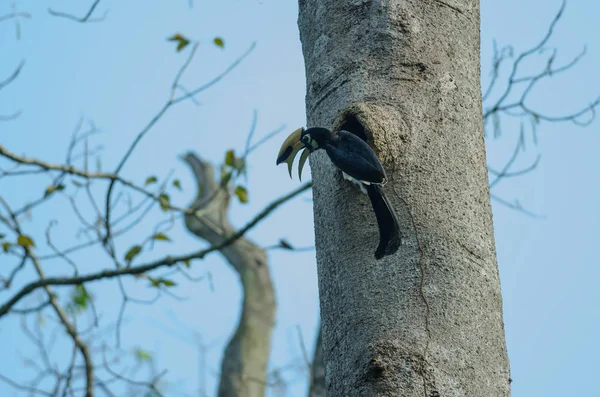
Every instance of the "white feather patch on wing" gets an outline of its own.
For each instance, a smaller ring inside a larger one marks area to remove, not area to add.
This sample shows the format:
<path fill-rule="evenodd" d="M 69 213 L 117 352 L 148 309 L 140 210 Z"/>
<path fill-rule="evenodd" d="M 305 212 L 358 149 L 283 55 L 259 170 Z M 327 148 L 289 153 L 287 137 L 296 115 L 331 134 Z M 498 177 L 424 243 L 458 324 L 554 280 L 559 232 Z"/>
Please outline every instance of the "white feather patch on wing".
<path fill-rule="evenodd" d="M 345 179 L 359 186 L 360 190 L 364 193 L 367 194 L 367 192 L 365 186 L 369 184 L 369 182 L 360 181 L 354 178 L 342 171 L 343 177 Z"/>

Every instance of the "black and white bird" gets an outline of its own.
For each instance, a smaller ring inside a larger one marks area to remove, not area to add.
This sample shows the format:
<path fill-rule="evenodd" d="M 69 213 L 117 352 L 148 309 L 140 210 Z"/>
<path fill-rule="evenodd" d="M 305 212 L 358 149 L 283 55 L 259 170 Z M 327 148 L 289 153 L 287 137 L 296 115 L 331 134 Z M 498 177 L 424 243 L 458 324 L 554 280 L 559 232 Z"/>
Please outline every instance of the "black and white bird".
<path fill-rule="evenodd" d="M 368 194 L 379 227 L 380 241 L 375 253 L 375 258 L 380 259 L 385 256 L 394 254 L 399 248 L 401 241 L 398 218 L 383 189 L 386 182 L 386 173 L 377 156 L 368 144 L 357 136 L 344 130 L 334 133 L 326 128 L 315 127 L 307 129 L 301 128 L 296 130 L 284 141 L 277 158 L 277 165 L 286 161 L 291 178 L 294 158 L 300 150 L 306 149 L 301 155 L 298 167 L 299 178 L 301 179 L 302 169 L 309 155 L 315 150 L 324 149 L 335 166 L 341 170 L 344 178 L 359 185 L 362 191 Z"/>

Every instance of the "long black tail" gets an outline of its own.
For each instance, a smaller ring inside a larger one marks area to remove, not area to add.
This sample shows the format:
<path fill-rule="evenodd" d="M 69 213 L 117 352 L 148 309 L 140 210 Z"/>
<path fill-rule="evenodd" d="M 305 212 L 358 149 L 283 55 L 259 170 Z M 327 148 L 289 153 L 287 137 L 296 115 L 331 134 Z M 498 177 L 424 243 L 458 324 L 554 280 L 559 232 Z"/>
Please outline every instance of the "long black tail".
<path fill-rule="evenodd" d="M 375 214 L 379 229 L 380 237 L 380 241 L 375 254 L 375 259 L 380 259 L 387 255 L 392 255 L 397 251 L 401 243 L 401 239 L 398 220 L 396 214 L 389 201 L 382 187 L 378 185 L 371 184 L 366 186 L 367 192 L 369 197 Z"/>

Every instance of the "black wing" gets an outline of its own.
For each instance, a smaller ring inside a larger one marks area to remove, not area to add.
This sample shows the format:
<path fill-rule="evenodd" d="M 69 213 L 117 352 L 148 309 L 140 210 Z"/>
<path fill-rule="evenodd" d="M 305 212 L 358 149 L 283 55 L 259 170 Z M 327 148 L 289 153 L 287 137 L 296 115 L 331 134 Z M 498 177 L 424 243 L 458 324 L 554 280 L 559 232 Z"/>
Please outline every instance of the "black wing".
<path fill-rule="evenodd" d="M 373 183 L 383 183 L 386 177 L 383 167 L 377 156 L 367 143 L 355 135 L 346 131 L 339 131 L 339 138 L 325 145 L 325 149 L 333 163 L 340 169 L 352 177 L 358 180 Z"/>

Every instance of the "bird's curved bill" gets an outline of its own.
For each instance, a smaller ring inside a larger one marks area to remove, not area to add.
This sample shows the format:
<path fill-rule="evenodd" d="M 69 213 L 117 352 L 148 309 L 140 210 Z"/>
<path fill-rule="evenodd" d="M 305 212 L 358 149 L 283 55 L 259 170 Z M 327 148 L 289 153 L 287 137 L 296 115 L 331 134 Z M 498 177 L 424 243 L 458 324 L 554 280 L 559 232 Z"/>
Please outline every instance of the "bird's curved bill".
<path fill-rule="evenodd" d="M 292 168 L 295 157 L 299 151 L 305 147 L 301 140 L 301 136 L 304 129 L 300 127 L 287 137 L 280 149 L 278 155 L 276 165 L 286 162 L 288 166 L 288 171 L 291 179 L 292 175 Z M 310 152 L 306 149 L 302 154 L 300 160 L 298 172 L 301 181 L 302 169 Z"/>

